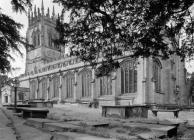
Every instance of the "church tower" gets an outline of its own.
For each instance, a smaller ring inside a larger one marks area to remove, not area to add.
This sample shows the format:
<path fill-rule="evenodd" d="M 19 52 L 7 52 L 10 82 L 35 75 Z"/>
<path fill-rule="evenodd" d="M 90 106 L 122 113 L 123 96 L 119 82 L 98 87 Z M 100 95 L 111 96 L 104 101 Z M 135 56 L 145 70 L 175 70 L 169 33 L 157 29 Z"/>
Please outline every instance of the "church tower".
<path fill-rule="evenodd" d="M 42 0 L 41 9 L 34 6 L 34 10 L 29 11 L 28 14 L 28 23 L 29 23 L 26 36 L 27 40 L 28 43 L 33 45 L 34 47 L 27 50 L 26 55 L 26 73 L 30 73 L 32 72 L 37 73 L 37 71 L 41 69 L 44 65 L 45 64 L 51 61 L 58 59 L 62 54 L 61 47 L 58 46 L 53 43 L 53 40 L 57 38 L 58 37 L 58 33 L 55 29 L 57 16 L 55 14 L 55 10 L 53 6 L 52 14 L 51 12 L 50 14 L 50 10 L 48 7 L 46 14 L 44 13 L 45 11 L 44 7 L 43 0 Z"/>

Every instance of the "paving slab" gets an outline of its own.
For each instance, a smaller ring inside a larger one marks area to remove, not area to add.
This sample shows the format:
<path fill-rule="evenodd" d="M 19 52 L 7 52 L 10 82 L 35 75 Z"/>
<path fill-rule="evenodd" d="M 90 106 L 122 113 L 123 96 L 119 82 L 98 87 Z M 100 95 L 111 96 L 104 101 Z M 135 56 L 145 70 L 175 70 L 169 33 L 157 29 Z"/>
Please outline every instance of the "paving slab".
<path fill-rule="evenodd" d="M 164 120 L 152 119 L 147 119 L 143 120 L 131 120 L 128 122 L 137 123 L 152 124 L 166 125 L 170 126 L 168 125 L 178 125 L 182 122 L 177 122 L 179 121 L 175 122 L 177 121 Z"/>
<path fill-rule="evenodd" d="M 94 127 L 108 127 L 109 125 L 110 124 L 105 122 L 91 121 L 70 121 L 72 122 L 68 122 L 68 123 L 80 126 L 80 125 L 84 125 Z"/>
<path fill-rule="evenodd" d="M 185 124 L 189 121 L 188 120 L 176 119 L 170 119 L 169 121 L 172 123 Z"/>
<path fill-rule="evenodd" d="M 164 125 L 157 124 L 153 124 L 141 123 L 126 123 L 122 124 L 122 126 L 127 127 L 135 127 L 146 128 L 150 129 L 153 128 L 157 128 L 164 127 Z"/>
<path fill-rule="evenodd" d="M 15 135 L 13 130 L 12 129 L 13 125 L 12 127 L 11 124 L 10 120 L 8 120 L 8 119 L 2 111 L 0 108 L 0 140 L 16 140 L 16 135 Z"/>
<path fill-rule="evenodd" d="M 126 123 L 122 126 L 134 128 L 136 128 L 134 127 L 138 128 L 136 127 L 148 129 L 155 133 L 157 133 L 165 135 L 166 137 L 170 137 L 178 135 L 177 134 L 177 126 L 169 125 L 171 126 L 156 124 L 151 124 L 135 123 Z"/>
<path fill-rule="evenodd" d="M 55 123 L 60 121 L 51 120 L 47 119 L 35 118 L 28 118 L 24 124 L 29 125 L 27 126 L 32 126 L 36 128 L 43 128 L 45 123 Z"/>
<path fill-rule="evenodd" d="M 77 125 L 69 124 L 71 123 L 60 122 L 57 122 L 53 123 L 46 123 L 44 124 L 44 128 L 42 128 L 50 131 L 51 131 L 67 132 L 67 131 L 71 132 L 72 130 L 74 132 L 81 131 L 83 128 Z"/>
<path fill-rule="evenodd" d="M 0 127 L 0 140 L 16 140 L 16 136 L 14 135 L 12 130 L 11 129 L 6 127 L 7 126 L 2 126 L 4 127 Z"/>
<path fill-rule="evenodd" d="M 115 128 L 111 129 L 108 133 L 109 137 L 114 138 L 116 138 L 118 140 L 136 140 L 139 138 L 134 134 L 130 133 L 130 130 L 126 130 L 121 128 Z"/>
<path fill-rule="evenodd" d="M 64 117 L 65 116 L 59 118 L 61 119 L 58 119 L 65 122 L 72 121 L 81 121 L 75 118 L 72 118 L 72 116 L 66 116 Z"/>
<path fill-rule="evenodd" d="M 172 121 L 168 120 L 160 120 L 159 119 L 158 124 L 163 125 L 174 126 L 178 126 L 181 122 Z"/>
<path fill-rule="evenodd" d="M 158 120 L 154 119 L 146 119 L 142 120 L 130 120 L 130 122 L 139 123 L 153 124 L 158 124 Z"/>
<path fill-rule="evenodd" d="M 154 132 L 163 134 L 168 137 L 172 137 L 177 135 L 177 127 L 175 126 L 166 126 L 157 128 L 152 127 L 151 130 Z"/>
<path fill-rule="evenodd" d="M 57 133 L 54 135 L 53 140 L 117 140 L 114 138 L 106 138 L 94 136 L 86 134 L 83 134 L 71 132 L 65 132 L 63 133 Z"/>
<path fill-rule="evenodd" d="M 16 128 L 16 132 L 18 133 L 15 133 L 21 137 L 21 139 L 22 140 L 50 140 L 51 136 L 52 136 L 51 133 L 49 133 L 39 130 L 41 129 L 36 129 L 36 128 L 25 125 L 23 125 L 25 121 L 25 120 L 19 117 L 14 116 L 12 113 L 12 111 L 8 110 L 4 110 L 9 117 L 10 117 L 12 121 L 13 120 L 15 128 Z M 0 140 L 7 140 L 7 139 L 0 138 Z M 3 134 L 9 134 L 8 131 Z M 9 138 L 8 140 L 14 140 L 14 139 Z M 16 140 L 20 140 L 20 138 L 18 139 Z M 9 136 L 11 136 L 10 134 Z"/>
<path fill-rule="evenodd" d="M 187 125 L 194 126 L 194 120 L 188 120 L 187 123 Z"/>
<path fill-rule="evenodd" d="M 144 132 L 146 133 L 141 133 L 136 136 L 141 137 L 139 138 L 147 140 L 152 139 L 152 140 L 155 139 L 165 137 L 165 135 L 161 133 L 151 132 Z"/>

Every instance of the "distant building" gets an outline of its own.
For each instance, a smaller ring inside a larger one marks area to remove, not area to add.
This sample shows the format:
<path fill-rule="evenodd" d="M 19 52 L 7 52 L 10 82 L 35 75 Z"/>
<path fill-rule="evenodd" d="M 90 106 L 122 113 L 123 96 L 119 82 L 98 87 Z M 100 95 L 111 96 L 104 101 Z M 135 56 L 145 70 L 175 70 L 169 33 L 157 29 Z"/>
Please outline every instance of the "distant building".
<path fill-rule="evenodd" d="M 29 99 L 42 99 L 54 101 L 58 103 L 65 102 L 78 103 L 87 102 L 98 101 L 100 105 L 116 105 L 149 104 L 175 104 L 184 105 L 188 103 L 186 88 L 186 78 L 185 65 L 178 56 L 171 56 L 170 59 L 166 60 L 147 58 L 132 59 L 127 55 L 117 58 L 121 67 L 116 71 L 111 73 L 111 75 L 98 78 L 95 75 L 95 71 L 91 67 L 86 65 L 77 58 L 75 57 L 69 57 L 65 55 L 65 51 L 60 46 L 56 46 L 52 43 L 52 39 L 57 38 L 58 34 L 55 30 L 55 26 L 56 16 L 53 8 L 52 14 L 50 14 L 49 8 L 46 14 L 44 14 L 44 6 L 42 3 L 41 10 L 34 8 L 34 12 L 29 12 L 29 26 L 27 32 L 27 36 L 28 43 L 33 44 L 35 48 L 27 50 L 26 67 L 25 74 L 20 79 L 20 83 L 22 87 L 30 88 L 30 94 Z"/>
<path fill-rule="evenodd" d="M 1 88 L 2 98 L 1 100 L 3 106 L 4 105 L 14 104 L 15 96 L 15 91 L 14 87 L 7 85 Z M 17 87 L 17 103 L 21 103 L 28 99 L 29 97 L 28 98 L 29 94 L 29 88 L 25 88 Z"/>
<path fill-rule="evenodd" d="M 3 87 L 4 83 L 8 78 L 8 76 L 4 75 L 0 75 L 0 89 Z M 1 90 L 0 91 L 0 102 L 2 98 Z M 0 103 L 1 105 L 1 101 Z"/>

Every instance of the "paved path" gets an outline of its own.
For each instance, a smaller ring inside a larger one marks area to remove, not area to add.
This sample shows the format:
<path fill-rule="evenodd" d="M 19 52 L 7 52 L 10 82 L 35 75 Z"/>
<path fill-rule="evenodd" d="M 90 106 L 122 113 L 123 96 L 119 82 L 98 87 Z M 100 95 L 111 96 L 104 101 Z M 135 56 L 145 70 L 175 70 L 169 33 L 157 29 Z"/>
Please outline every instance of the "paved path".
<path fill-rule="evenodd" d="M 38 129 L 34 128 L 24 125 L 25 120 L 16 116 L 14 116 L 11 110 L 6 110 L 5 108 L 1 108 L 0 122 L 3 124 L 4 124 L 5 120 L 8 120 L 9 123 L 9 121 L 3 113 L 4 112 L 10 119 L 12 121 L 14 128 L 15 128 L 11 135 L 11 131 L 9 132 L 8 130 L 6 133 L 2 134 L 2 137 L 0 136 L 0 140 L 50 140 L 52 136 L 50 133 L 44 132 Z M 10 136 L 15 136 L 13 134 L 14 130 L 15 132 L 17 136 L 18 137 L 14 139 Z M 8 137 L 6 139 L 3 137 L 4 135 Z M 4 121 L 1 121 L 3 117 Z M 0 135 L 1 135 L 1 129 L 0 131 Z M 6 126 L 6 122 L 5 125 L 3 126 Z M 10 131 L 10 128 L 6 128 L 9 129 Z M 3 112 L 2 111 L 3 109 Z"/>
<path fill-rule="evenodd" d="M 10 120 L 13 120 L 14 125 L 16 129 L 16 131 L 20 138 L 17 140 L 50 140 L 52 136 L 50 133 L 44 132 L 38 129 L 24 125 L 25 119 L 18 117 L 13 115 L 12 111 L 8 110 L 7 110 L 4 108 L 5 113 L 12 119 Z M 4 140 L 2 139 L 0 139 L 0 140 Z M 12 140 L 11 138 L 10 140 Z"/>
<path fill-rule="evenodd" d="M 8 119 L 2 111 L 0 108 L 0 140 L 16 140 L 16 136 L 14 135 L 14 131 L 12 129 L 10 120 Z"/>

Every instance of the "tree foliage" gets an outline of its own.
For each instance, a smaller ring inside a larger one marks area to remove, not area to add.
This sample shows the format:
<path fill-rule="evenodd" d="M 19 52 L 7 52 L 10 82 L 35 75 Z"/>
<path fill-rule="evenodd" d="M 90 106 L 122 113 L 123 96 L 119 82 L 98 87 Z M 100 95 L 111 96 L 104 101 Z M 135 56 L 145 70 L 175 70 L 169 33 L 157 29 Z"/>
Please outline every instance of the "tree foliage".
<path fill-rule="evenodd" d="M 25 40 L 20 36 L 19 31 L 22 27 L 22 24 L 16 22 L 11 18 L 5 14 L 0 11 L 0 73 L 4 73 L 9 71 L 11 70 L 10 61 L 7 59 L 9 58 L 13 59 L 9 52 L 10 48 L 17 51 L 21 54 L 19 47 L 21 44 L 25 44 Z M 12 0 L 11 3 L 14 11 L 17 12 L 26 12 L 26 8 L 30 6 L 31 6 L 31 4 L 30 0 Z"/>
<path fill-rule="evenodd" d="M 78 56 L 84 61 L 89 63 L 94 67 L 98 62 L 98 58 L 102 55 L 103 62 L 105 67 L 110 64 L 112 68 L 118 67 L 118 63 L 114 59 L 115 57 L 124 55 L 125 51 L 129 51 L 131 57 L 161 57 L 164 59 L 169 58 L 170 55 L 175 54 L 179 55 L 181 58 L 192 57 L 194 53 L 193 40 L 193 24 L 190 7 L 193 3 L 193 0 L 71 0 L 53 0 L 57 3 L 59 3 L 63 6 L 62 18 L 58 19 L 56 28 L 60 33 L 60 38 L 57 42 L 64 45 L 70 44 L 71 48 L 71 54 Z M 70 19 L 67 23 L 63 17 L 65 12 L 70 12 Z M 182 42 L 181 47 L 178 41 L 181 36 Z"/>

